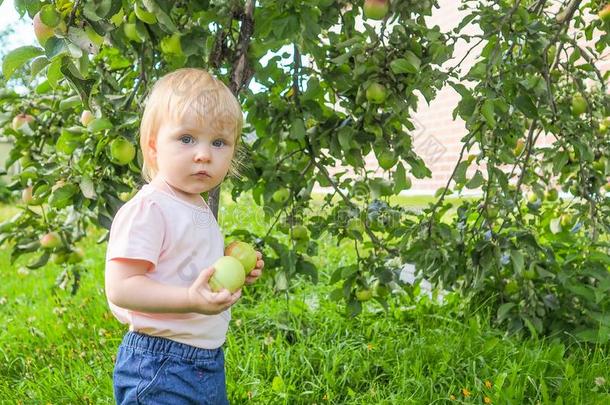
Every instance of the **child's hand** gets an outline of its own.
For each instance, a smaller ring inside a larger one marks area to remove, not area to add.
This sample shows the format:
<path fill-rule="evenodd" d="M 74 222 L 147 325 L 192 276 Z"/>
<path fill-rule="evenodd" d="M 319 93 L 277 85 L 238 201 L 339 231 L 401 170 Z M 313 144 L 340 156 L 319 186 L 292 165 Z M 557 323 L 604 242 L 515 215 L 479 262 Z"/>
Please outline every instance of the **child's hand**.
<path fill-rule="evenodd" d="M 221 313 L 231 307 L 241 297 L 241 289 L 232 294 L 228 290 L 224 289 L 218 292 L 213 292 L 209 285 L 209 280 L 215 270 L 214 267 L 208 267 L 202 271 L 198 277 L 188 289 L 188 299 L 189 305 L 193 312 L 209 315 L 213 315 Z"/>
<path fill-rule="evenodd" d="M 262 259 L 262 253 L 256 250 L 257 260 L 255 268 L 246 276 L 245 284 L 251 284 L 259 278 L 262 274 L 262 270 L 264 266 L 264 262 Z"/>

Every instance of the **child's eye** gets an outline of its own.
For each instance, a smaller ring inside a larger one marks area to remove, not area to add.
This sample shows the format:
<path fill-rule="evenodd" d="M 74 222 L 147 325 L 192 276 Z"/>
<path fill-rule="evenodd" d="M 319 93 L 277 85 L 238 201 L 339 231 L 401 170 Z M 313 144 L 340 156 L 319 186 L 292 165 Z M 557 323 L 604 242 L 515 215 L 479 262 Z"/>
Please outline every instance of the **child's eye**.
<path fill-rule="evenodd" d="M 194 140 L 192 136 L 188 135 L 184 135 L 179 138 L 179 140 L 184 144 L 188 144 L 193 142 Z"/>
<path fill-rule="evenodd" d="M 221 139 L 216 139 L 218 140 L 214 140 L 212 144 L 215 147 L 221 147 L 225 145 L 225 141 Z"/>

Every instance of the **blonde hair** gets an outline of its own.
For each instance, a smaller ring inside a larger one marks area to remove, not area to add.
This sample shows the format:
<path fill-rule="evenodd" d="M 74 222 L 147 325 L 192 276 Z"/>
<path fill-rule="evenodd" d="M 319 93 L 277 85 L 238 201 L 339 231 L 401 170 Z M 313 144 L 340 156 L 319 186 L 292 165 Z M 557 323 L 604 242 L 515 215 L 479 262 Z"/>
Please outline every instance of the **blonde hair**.
<path fill-rule="evenodd" d="M 154 84 L 147 99 L 140 126 L 140 145 L 143 156 L 142 176 L 149 183 L 155 175 L 157 170 L 157 163 L 150 153 L 150 142 L 156 140 L 157 134 L 162 122 L 168 118 L 179 122 L 188 114 L 195 114 L 198 125 L 206 125 L 211 126 L 213 130 L 234 135 L 235 143 L 234 153 L 229 171 L 230 175 L 239 176 L 240 154 L 238 150 L 243 124 L 243 116 L 239 102 L 223 82 L 215 78 L 203 69 L 191 68 L 183 68 L 174 71 L 162 77 Z"/>

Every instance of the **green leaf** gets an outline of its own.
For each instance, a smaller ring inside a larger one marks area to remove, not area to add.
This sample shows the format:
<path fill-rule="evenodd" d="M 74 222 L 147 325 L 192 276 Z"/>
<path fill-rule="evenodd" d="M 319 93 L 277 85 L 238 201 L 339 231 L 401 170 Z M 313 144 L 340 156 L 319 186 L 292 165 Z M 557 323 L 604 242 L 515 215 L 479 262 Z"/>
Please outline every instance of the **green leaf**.
<path fill-rule="evenodd" d="M 50 63 L 49 59 L 44 56 L 39 56 L 32 60 L 30 67 L 30 74 L 32 78 L 36 76 L 40 71 Z"/>
<path fill-rule="evenodd" d="M 283 381 L 282 377 L 278 376 L 275 376 L 272 381 L 272 390 L 276 392 L 283 392 L 285 387 L 284 381 Z"/>
<path fill-rule="evenodd" d="M 338 130 L 338 136 L 337 134 L 338 140 L 340 145 L 343 150 L 350 150 L 353 146 L 352 138 L 353 134 L 353 130 L 352 128 L 348 126 L 344 126 Z"/>
<path fill-rule="evenodd" d="M 305 128 L 303 120 L 301 118 L 297 118 L 292 122 L 291 126 L 290 135 L 291 138 L 296 140 L 300 140 L 304 139 L 305 133 Z"/>
<path fill-rule="evenodd" d="M 497 317 L 499 322 L 503 321 L 508 315 L 512 309 L 516 306 L 516 304 L 511 302 L 507 302 L 509 303 L 502 304 L 498 309 L 497 313 Z"/>
<path fill-rule="evenodd" d="M 557 151 L 554 156 L 553 161 L 553 170 L 554 174 L 558 174 L 564 166 L 568 163 L 569 159 L 569 153 L 565 151 Z"/>
<path fill-rule="evenodd" d="M 419 70 L 421 62 L 418 57 L 409 51 L 410 55 L 408 58 L 401 58 L 393 60 L 390 64 L 390 67 L 393 73 L 397 74 L 406 73 L 417 73 Z"/>
<path fill-rule="evenodd" d="M 63 129 L 61 134 L 57 140 L 56 145 L 56 149 L 60 152 L 69 155 L 79 146 L 80 142 L 80 137 L 73 134 Z"/>
<path fill-rule="evenodd" d="M 52 191 L 51 195 L 49 199 L 49 204 L 54 207 L 60 209 L 66 207 L 72 203 L 72 198 L 78 191 L 78 187 L 72 184 L 68 184 L 63 186 Z"/>
<path fill-rule="evenodd" d="M 470 166 L 470 162 L 466 160 L 467 161 L 464 161 L 460 162 L 455 172 L 454 179 L 454 181 L 458 184 L 462 184 L 466 182 L 466 172 L 469 166 Z"/>
<path fill-rule="evenodd" d="M 406 176 L 406 171 L 402 163 L 398 162 L 396 170 L 394 174 L 394 183 L 395 181 L 394 190 L 395 193 L 399 193 L 403 190 L 410 189 L 412 184 L 411 180 Z"/>
<path fill-rule="evenodd" d="M 75 95 L 61 100 L 59 104 L 59 110 L 62 111 L 66 111 L 78 106 L 81 105 L 81 100 L 79 96 Z"/>
<path fill-rule="evenodd" d="M 66 39 L 62 38 L 55 37 L 51 37 L 46 41 L 44 46 L 46 55 L 48 59 L 52 60 L 52 61 L 62 55 L 69 53 L 68 45 L 69 43 Z"/>
<path fill-rule="evenodd" d="M 484 178 L 482 174 L 478 169 L 475 174 L 471 180 L 466 184 L 466 188 L 471 189 L 475 189 L 481 186 L 484 182 Z"/>
<path fill-rule="evenodd" d="M 477 105 L 476 99 L 469 95 L 464 95 L 458 104 L 458 105 L 454 111 L 453 117 L 455 118 L 458 113 L 464 120 L 468 120 L 473 114 L 476 108 L 476 103 Z"/>
<path fill-rule="evenodd" d="M 26 267 L 33 270 L 33 269 L 37 269 L 46 265 L 50 257 L 51 253 L 50 251 L 46 250 L 42 253 L 42 254 L 37 260 L 37 261 L 31 264 L 28 264 Z"/>
<path fill-rule="evenodd" d="M 515 99 L 515 104 L 518 109 L 527 117 L 533 119 L 538 117 L 538 112 L 536 107 L 529 96 L 522 94 Z"/>
<path fill-rule="evenodd" d="M 518 250 L 512 250 L 511 253 L 511 259 L 513 266 L 514 271 L 516 274 L 520 274 L 523 270 L 524 266 L 524 257 L 522 253 Z"/>
<path fill-rule="evenodd" d="M 151 0 L 143 0 L 143 4 L 147 10 L 154 14 L 159 24 L 167 32 L 171 34 L 179 30 L 176 26 L 170 17 L 155 1 Z"/>
<path fill-rule="evenodd" d="M 83 103 L 85 109 L 90 109 L 89 99 L 92 91 L 93 85 L 96 82 L 92 79 L 83 80 L 79 78 L 72 72 L 76 70 L 76 68 L 68 58 L 64 58 L 60 69 L 63 74 L 73 88 L 77 91 L 80 96 Z"/>
<path fill-rule="evenodd" d="M 560 218 L 555 218 L 550 220 L 549 227 L 550 229 L 552 234 L 557 234 L 561 232 L 562 231 L 561 220 Z"/>
<path fill-rule="evenodd" d="M 43 54 L 43 50 L 41 48 L 33 46 L 24 46 L 13 50 L 6 55 L 3 60 L 2 70 L 5 78 L 7 80 L 11 77 L 14 72 L 21 67 L 27 62 L 32 59 Z"/>
<path fill-rule="evenodd" d="M 59 82 L 63 77 L 61 70 L 61 59 L 56 59 L 52 61 L 47 70 L 47 79 L 52 88 L 57 88 Z"/>
<path fill-rule="evenodd" d="M 97 197 L 92 179 L 88 176 L 83 176 L 79 184 L 82 193 L 85 197 L 86 198 L 90 199 L 94 199 Z"/>
<path fill-rule="evenodd" d="M 98 21 L 108 16 L 108 15 L 111 10 L 112 0 L 90 0 L 84 3 L 83 12 L 84 16 L 88 19 L 92 21 Z"/>
<path fill-rule="evenodd" d="M 488 99 L 486 99 L 483 103 L 482 107 L 481 108 L 481 112 L 485 120 L 490 127 L 493 128 L 495 127 L 496 123 L 494 115 L 494 104 L 492 100 Z"/>
<path fill-rule="evenodd" d="M 61 20 L 60 14 L 58 13 L 53 5 L 45 5 L 39 10 L 40 16 L 40 20 L 46 25 L 50 27 L 56 27 Z"/>
<path fill-rule="evenodd" d="M 415 73 L 420 70 L 421 62 L 421 61 L 417 55 L 416 55 L 412 52 L 408 50 L 405 53 L 405 58 L 412 67 L 415 70 L 411 73 Z"/>

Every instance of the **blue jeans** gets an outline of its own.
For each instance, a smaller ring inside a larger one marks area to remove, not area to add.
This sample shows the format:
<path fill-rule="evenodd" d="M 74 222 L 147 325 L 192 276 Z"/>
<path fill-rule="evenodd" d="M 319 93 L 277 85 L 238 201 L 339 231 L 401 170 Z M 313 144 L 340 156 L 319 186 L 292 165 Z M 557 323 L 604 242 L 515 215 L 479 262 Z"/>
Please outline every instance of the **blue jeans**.
<path fill-rule="evenodd" d="M 164 338 L 150 336 L 135 332 L 127 332 L 118 351 L 113 377 L 115 399 L 117 404 L 164 404 L 171 405 L 192 404 L 227 405 L 224 365 L 224 356 L 222 348 L 210 350 L 195 347 Z"/>

